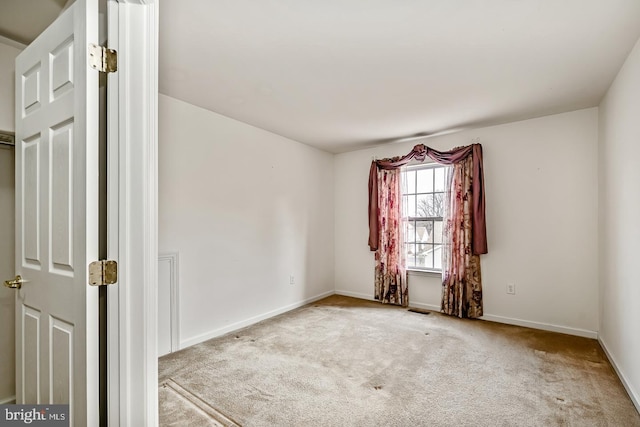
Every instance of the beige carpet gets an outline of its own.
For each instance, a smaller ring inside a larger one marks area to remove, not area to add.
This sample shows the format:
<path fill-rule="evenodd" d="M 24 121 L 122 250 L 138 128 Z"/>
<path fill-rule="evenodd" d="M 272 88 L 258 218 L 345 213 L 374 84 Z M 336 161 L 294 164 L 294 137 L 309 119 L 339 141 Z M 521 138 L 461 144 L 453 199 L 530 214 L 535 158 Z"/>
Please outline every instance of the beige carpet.
<path fill-rule="evenodd" d="M 345 297 L 333 296 L 323 300 L 230 334 L 163 357 L 159 362 L 160 394 L 160 420 L 162 426 L 489 426 L 640 426 L 640 417 L 596 340 L 482 321 L 462 320 L 435 313 L 421 314 L 397 307 Z"/>

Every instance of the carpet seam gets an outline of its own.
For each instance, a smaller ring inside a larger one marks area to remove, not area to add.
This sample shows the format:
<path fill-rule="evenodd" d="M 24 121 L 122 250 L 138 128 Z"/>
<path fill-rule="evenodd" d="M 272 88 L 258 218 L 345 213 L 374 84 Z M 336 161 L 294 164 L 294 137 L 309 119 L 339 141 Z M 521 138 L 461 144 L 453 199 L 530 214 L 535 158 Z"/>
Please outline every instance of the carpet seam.
<path fill-rule="evenodd" d="M 212 406 L 194 393 L 183 387 L 172 378 L 170 378 L 161 384 L 161 386 L 166 386 L 170 388 L 195 406 L 200 409 L 216 421 L 227 427 L 243 427 L 239 423 Z"/>

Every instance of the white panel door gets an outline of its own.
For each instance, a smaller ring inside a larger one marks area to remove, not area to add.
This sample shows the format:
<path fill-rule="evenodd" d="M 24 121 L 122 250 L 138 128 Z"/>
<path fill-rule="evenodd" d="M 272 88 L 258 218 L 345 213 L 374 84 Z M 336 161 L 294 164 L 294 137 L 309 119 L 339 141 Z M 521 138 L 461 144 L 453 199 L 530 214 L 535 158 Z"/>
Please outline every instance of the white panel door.
<path fill-rule="evenodd" d="M 77 0 L 52 25 L 17 57 L 16 66 L 16 270 L 27 282 L 16 293 L 16 403 L 70 404 L 71 426 L 93 426 L 99 423 L 98 402 L 98 290 L 88 285 L 87 265 L 98 257 L 98 72 L 88 67 L 88 43 L 98 43 L 98 0 Z"/>

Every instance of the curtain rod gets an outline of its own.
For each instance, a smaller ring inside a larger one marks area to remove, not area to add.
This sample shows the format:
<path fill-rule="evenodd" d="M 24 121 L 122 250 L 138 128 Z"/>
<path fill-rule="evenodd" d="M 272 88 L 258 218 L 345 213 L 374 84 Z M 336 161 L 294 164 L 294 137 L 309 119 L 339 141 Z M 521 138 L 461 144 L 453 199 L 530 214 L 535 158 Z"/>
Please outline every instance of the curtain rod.
<path fill-rule="evenodd" d="M 478 143 L 478 145 L 481 141 L 480 137 L 475 137 L 470 140 L 470 144 Z M 375 161 L 379 160 L 377 156 L 373 155 L 375 156 L 371 156 L 371 160 L 374 161 Z M 418 139 L 419 137 L 412 137 L 409 139 Z M 422 138 L 428 138 L 426 137 L 420 137 Z M 402 141 L 405 142 L 407 141 Z"/>

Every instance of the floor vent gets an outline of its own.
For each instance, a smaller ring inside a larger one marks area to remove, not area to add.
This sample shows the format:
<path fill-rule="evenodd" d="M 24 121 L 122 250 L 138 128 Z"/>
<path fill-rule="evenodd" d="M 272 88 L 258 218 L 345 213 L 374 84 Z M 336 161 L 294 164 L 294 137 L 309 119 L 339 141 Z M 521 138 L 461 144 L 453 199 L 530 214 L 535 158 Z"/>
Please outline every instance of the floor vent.
<path fill-rule="evenodd" d="M 408 310 L 409 312 L 413 312 L 421 314 L 429 315 L 429 314 L 433 311 L 424 309 L 416 308 L 409 308 Z"/>

